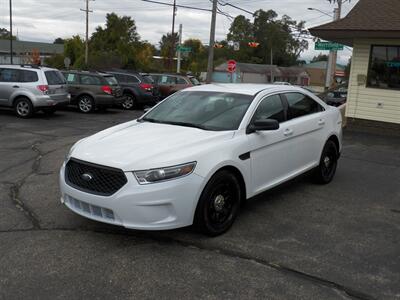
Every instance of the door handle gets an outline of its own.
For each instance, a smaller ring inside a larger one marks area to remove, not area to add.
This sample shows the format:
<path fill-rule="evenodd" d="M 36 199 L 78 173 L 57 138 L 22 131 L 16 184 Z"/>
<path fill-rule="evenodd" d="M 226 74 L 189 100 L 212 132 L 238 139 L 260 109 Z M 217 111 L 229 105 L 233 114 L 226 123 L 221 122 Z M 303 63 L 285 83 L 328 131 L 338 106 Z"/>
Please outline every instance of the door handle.
<path fill-rule="evenodd" d="M 13 88 L 19 88 L 19 86 L 18 85 L 14 85 Z"/>
<path fill-rule="evenodd" d="M 317 124 L 321 126 L 325 124 L 325 120 L 321 119 L 317 122 L 319 123 Z"/>
<path fill-rule="evenodd" d="M 293 130 L 291 129 L 287 129 L 284 131 L 284 135 L 287 136 L 291 136 L 293 134 Z"/>

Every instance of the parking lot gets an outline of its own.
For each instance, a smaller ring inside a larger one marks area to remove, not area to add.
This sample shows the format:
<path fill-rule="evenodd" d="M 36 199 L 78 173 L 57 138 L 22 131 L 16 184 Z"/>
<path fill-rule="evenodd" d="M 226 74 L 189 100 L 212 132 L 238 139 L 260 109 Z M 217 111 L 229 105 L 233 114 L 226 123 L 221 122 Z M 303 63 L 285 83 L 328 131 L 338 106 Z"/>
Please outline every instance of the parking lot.
<path fill-rule="evenodd" d="M 313 184 L 308 176 L 303 176 L 247 202 L 232 229 L 223 236 L 212 238 L 205 237 L 188 228 L 162 232 L 132 231 L 91 221 L 72 213 L 59 202 L 58 171 L 70 146 L 79 139 L 111 126 L 133 119 L 143 111 L 110 110 L 86 115 L 69 108 L 50 117 L 39 114 L 28 120 L 16 118 L 11 111 L 0 109 L 0 299 L 16 299 L 125 298 L 144 299 L 148 298 L 267 299 L 400 299 L 400 139 L 396 137 L 349 131 L 345 131 L 343 152 L 334 181 L 330 185 L 321 186 Z"/>

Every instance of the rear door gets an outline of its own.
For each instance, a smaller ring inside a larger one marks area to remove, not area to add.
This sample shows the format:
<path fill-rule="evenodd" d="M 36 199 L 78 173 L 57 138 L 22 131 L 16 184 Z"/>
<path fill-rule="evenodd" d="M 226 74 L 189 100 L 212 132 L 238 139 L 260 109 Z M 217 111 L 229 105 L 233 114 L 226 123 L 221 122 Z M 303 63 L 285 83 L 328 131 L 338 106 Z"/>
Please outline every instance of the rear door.
<path fill-rule="evenodd" d="M 64 77 L 60 71 L 56 70 L 48 70 L 43 72 L 46 78 L 48 86 L 49 86 L 48 94 L 52 100 L 59 100 L 63 101 L 67 99 L 68 92 L 67 89 L 66 81 Z"/>
<path fill-rule="evenodd" d="M 324 114 L 324 108 L 316 101 L 310 97 L 300 92 L 288 92 L 283 94 L 284 98 L 287 102 L 288 109 L 287 134 L 291 141 L 291 156 L 293 159 L 293 169 L 292 173 L 300 173 L 307 169 L 309 169 L 318 164 L 323 146 L 325 142 L 326 130 Z"/>
<path fill-rule="evenodd" d="M 6 68 L 0 68 L 0 105 L 7 105 L 5 106 L 11 105 L 10 100 L 10 98 L 14 91 L 19 88 L 18 81 L 19 74 L 18 70 L 14 69 Z"/>
<path fill-rule="evenodd" d="M 71 95 L 71 101 L 74 101 L 81 91 L 81 87 L 79 83 L 79 75 L 75 73 L 71 73 L 65 72 L 64 75 L 65 78 L 68 86 L 68 91 Z"/>
<path fill-rule="evenodd" d="M 163 96 L 161 97 L 166 97 L 172 94 L 176 91 L 175 88 L 176 84 L 177 84 L 175 76 L 167 75 L 160 75 L 158 83 L 160 94 Z"/>

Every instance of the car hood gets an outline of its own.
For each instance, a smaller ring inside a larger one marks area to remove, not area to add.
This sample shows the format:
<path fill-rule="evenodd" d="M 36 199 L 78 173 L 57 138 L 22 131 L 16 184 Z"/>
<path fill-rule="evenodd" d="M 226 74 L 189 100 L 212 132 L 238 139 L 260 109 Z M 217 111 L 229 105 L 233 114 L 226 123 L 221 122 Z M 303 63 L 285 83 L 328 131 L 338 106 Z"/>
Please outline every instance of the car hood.
<path fill-rule="evenodd" d="M 208 131 L 195 128 L 164 124 L 133 121 L 112 127 L 82 140 L 75 145 L 71 153 L 71 157 L 93 163 L 117 168 L 127 171 L 141 170 L 146 169 L 170 166 L 193 161 L 196 161 L 196 154 L 205 151 L 209 152 L 215 146 L 233 137 L 234 131 Z"/>

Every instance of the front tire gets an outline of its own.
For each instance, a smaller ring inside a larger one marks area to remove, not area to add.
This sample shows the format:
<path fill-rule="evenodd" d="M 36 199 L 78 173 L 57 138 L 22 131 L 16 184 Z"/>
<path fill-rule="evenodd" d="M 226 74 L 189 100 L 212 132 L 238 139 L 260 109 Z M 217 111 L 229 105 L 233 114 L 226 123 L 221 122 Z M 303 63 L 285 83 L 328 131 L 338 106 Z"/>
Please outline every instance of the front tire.
<path fill-rule="evenodd" d="M 14 104 L 14 110 L 18 117 L 23 118 L 30 118 L 34 114 L 34 110 L 33 106 L 31 102 L 28 98 L 20 98 L 16 100 Z"/>
<path fill-rule="evenodd" d="M 93 98 L 89 96 L 85 95 L 81 96 L 80 96 L 78 100 L 78 108 L 80 112 L 85 113 L 89 113 L 93 112 L 95 108 L 95 104 Z"/>
<path fill-rule="evenodd" d="M 207 184 L 202 193 L 196 209 L 194 224 L 196 228 L 205 234 L 211 236 L 217 236 L 227 232 L 234 222 L 238 214 L 242 197 L 242 193 L 238 179 L 231 172 L 223 170 L 214 174 Z"/>
<path fill-rule="evenodd" d="M 319 165 L 315 170 L 314 177 L 316 182 L 320 184 L 326 184 L 330 183 L 333 179 L 336 172 L 338 157 L 338 150 L 336 145 L 332 140 L 328 140 L 325 145 L 322 152 Z"/>

